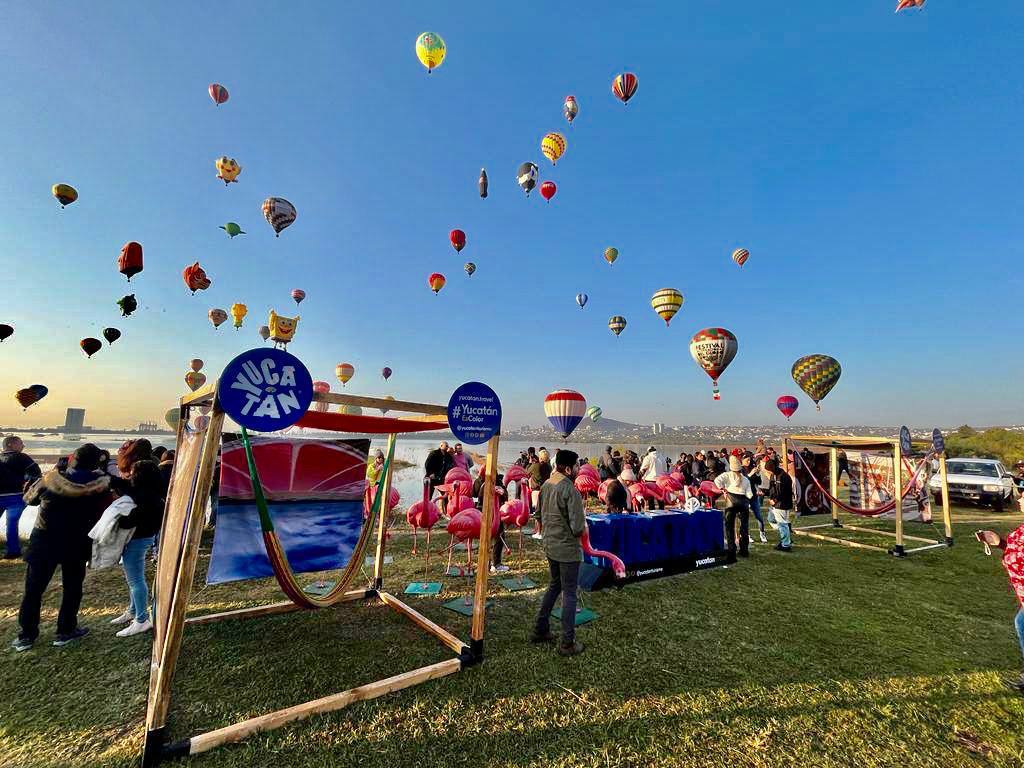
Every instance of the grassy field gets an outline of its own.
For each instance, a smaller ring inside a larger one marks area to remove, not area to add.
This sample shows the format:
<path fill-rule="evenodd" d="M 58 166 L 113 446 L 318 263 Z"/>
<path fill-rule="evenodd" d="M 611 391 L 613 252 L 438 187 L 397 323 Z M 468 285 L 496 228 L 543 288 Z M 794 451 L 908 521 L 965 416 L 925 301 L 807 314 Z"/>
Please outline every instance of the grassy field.
<path fill-rule="evenodd" d="M 541 590 L 510 594 L 495 589 L 489 614 L 485 665 L 190 759 L 201 768 L 268 766 L 611 766 L 1020 766 L 1024 759 L 1024 698 L 1005 690 L 1000 678 L 1018 673 L 1021 659 L 1011 624 L 1016 605 L 997 559 L 985 557 L 970 534 L 992 513 L 957 509 L 957 546 L 898 561 L 883 555 L 800 539 L 791 555 L 757 544 L 750 560 L 733 567 L 655 581 L 584 597 L 601 618 L 578 632 L 588 652 L 570 660 L 524 642 Z M 380 605 L 368 605 L 195 627 L 186 635 L 171 712 L 170 735 L 180 738 L 451 657 L 441 645 Z M 93 632 L 77 647 L 50 647 L 59 592 L 47 595 L 41 641 L 28 653 L 0 650 L 0 766 L 136 766 L 141 745 L 149 663 L 149 637 L 118 639 L 108 621 L 127 604 L 120 568 L 88 575 L 82 620 Z M 222 610 L 281 599 L 273 581 L 209 587 L 197 582 L 194 613 Z M 24 568 L 20 561 L 0 561 L 0 631 L 5 643 L 14 637 Z M 469 589 L 465 580 L 448 579 L 441 598 L 413 598 L 415 607 L 466 639 L 469 620 L 440 608 L 442 601 Z M 409 555 L 409 537 L 399 530 L 391 541 L 387 588 L 398 593 L 423 567 Z M 523 566 L 538 582 L 546 581 L 538 544 L 530 540 Z M 1006 532 L 1022 521 L 1007 515 L 987 525 Z M 203 575 L 211 541 L 206 538 L 199 570 Z"/>

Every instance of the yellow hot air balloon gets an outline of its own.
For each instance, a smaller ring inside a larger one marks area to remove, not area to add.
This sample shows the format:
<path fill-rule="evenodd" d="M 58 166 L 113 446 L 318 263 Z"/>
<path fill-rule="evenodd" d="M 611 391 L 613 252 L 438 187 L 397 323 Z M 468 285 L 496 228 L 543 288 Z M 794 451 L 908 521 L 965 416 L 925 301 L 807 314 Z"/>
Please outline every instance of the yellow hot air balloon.
<path fill-rule="evenodd" d="M 604 252 L 604 257 L 607 262 L 611 265 L 615 262 L 619 255 L 618 249 L 613 247 L 608 247 Z"/>
<path fill-rule="evenodd" d="M 69 204 L 74 203 L 78 198 L 77 190 L 72 186 L 61 183 L 52 185 L 52 194 L 61 204 L 62 208 Z"/>
<path fill-rule="evenodd" d="M 343 386 L 354 376 L 355 370 L 354 366 L 349 363 L 339 363 L 336 367 L 335 372 L 336 376 Z"/>
<path fill-rule="evenodd" d="M 567 143 L 565 138 L 561 133 L 553 132 L 544 136 L 541 142 L 541 149 L 543 154 L 551 161 L 553 165 L 562 157 L 567 147 Z"/>
<path fill-rule="evenodd" d="M 240 173 L 242 169 L 236 160 L 223 156 L 215 160 L 215 166 L 218 172 L 217 178 L 221 179 L 227 184 L 237 181 L 237 177 Z"/>
<path fill-rule="evenodd" d="M 417 56 L 422 65 L 428 69 L 428 73 L 443 63 L 446 55 L 446 48 L 444 40 L 434 32 L 424 32 L 417 38 L 415 48 Z"/>
<path fill-rule="evenodd" d="M 230 310 L 234 326 L 237 329 L 241 327 L 245 316 L 246 316 L 248 311 L 246 305 L 242 303 L 234 303 Z"/>
<path fill-rule="evenodd" d="M 659 290 L 652 296 L 651 303 L 652 307 L 665 322 L 667 326 L 683 304 L 684 298 L 681 292 L 673 288 L 664 288 Z"/>

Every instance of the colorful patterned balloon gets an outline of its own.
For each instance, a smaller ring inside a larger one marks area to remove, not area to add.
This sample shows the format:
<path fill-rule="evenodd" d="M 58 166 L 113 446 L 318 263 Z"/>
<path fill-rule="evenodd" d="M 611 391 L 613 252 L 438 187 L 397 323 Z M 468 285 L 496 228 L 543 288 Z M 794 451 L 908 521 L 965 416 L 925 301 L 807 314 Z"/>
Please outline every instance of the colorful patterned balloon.
<path fill-rule="evenodd" d="M 467 275 L 471 277 L 474 272 L 476 271 L 476 267 L 475 263 L 471 262 L 467 262 L 464 266 L 464 270 Z"/>
<path fill-rule="evenodd" d="M 732 260 L 741 267 L 742 267 L 749 257 L 750 254 L 748 250 L 744 248 L 737 248 L 732 255 Z"/>
<path fill-rule="evenodd" d="M 635 93 L 638 87 L 638 79 L 636 75 L 632 73 L 626 72 L 615 77 L 612 84 L 612 88 L 613 94 L 625 104 L 630 100 Z"/>
<path fill-rule="evenodd" d="M 590 406 L 586 412 L 586 416 L 591 419 L 592 422 L 596 422 L 600 420 L 602 413 L 602 409 L 597 406 Z"/>
<path fill-rule="evenodd" d="M 415 48 L 417 56 L 422 65 L 428 69 L 428 74 L 435 68 L 440 67 L 446 57 L 446 46 L 444 40 L 434 32 L 424 32 L 416 40 Z"/>
<path fill-rule="evenodd" d="M 225 182 L 225 186 L 230 183 L 237 182 L 237 176 L 241 173 L 242 168 L 236 160 L 225 156 L 220 156 L 215 162 L 215 166 L 218 172 L 217 177 Z"/>
<path fill-rule="evenodd" d="M 229 92 L 225 87 L 217 83 L 209 84 L 208 91 L 210 96 L 217 106 L 229 100 Z"/>
<path fill-rule="evenodd" d="M 656 312 L 665 322 L 668 327 L 671 320 L 682 306 L 684 298 L 681 292 L 673 288 L 664 288 L 659 290 L 652 296 L 651 305 Z"/>
<path fill-rule="evenodd" d="M 713 399 L 720 400 L 720 395 L 718 387 L 718 380 L 738 352 L 738 342 L 735 336 L 725 328 L 705 328 L 695 334 L 692 338 L 690 344 L 690 353 L 697 364 L 713 379 Z"/>
<path fill-rule="evenodd" d="M 612 316 L 608 322 L 609 329 L 618 337 L 625 328 L 627 324 L 626 319 L 622 316 Z"/>
<path fill-rule="evenodd" d="M 300 304 L 306 297 L 305 291 L 301 289 L 293 289 L 291 292 L 291 296 L 296 304 Z"/>
<path fill-rule="evenodd" d="M 208 316 L 215 329 L 220 327 L 218 326 L 226 321 L 228 316 L 226 311 L 220 308 L 211 308 L 208 312 Z"/>
<path fill-rule="evenodd" d="M 799 358 L 793 365 L 791 371 L 793 379 L 810 398 L 815 402 L 817 410 L 821 410 L 820 401 L 825 398 L 838 382 L 842 372 L 839 362 L 830 356 L 822 354 L 812 354 Z"/>
<path fill-rule="evenodd" d="M 432 291 L 437 295 L 439 291 L 443 288 L 446 282 L 446 278 L 443 274 L 434 272 L 428 278 L 428 284 Z"/>
<path fill-rule="evenodd" d="M 573 432 L 585 415 L 587 406 L 584 396 L 578 392 L 566 389 L 550 392 L 545 398 L 544 405 L 545 414 L 551 424 L 564 440 Z"/>
<path fill-rule="evenodd" d="M 293 205 L 288 201 L 282 198 L 269 197 L 262 203 L 262 211 L 265 218 L 271 225 L 277 236 L 286 228 L 292 224 L 297 219 L 297 211 Z"/>
<path fill-rule="evenodd" d="M 603 254 L 606 261 L 611 265 L 615 262 L 619 255 L 618 249 L 613 247 L 605 248 L 604 254 Z"/>
<path fill-rule="evenodd" d="M 355 370 L 354 366 L 349 363 L 339 363 L 336 367 L 335 372 L 336 376 L 343 386 L 354 376 Z"/>
<path fill-rule="evenodd" d="M 571 124 L 578 114 L 579 108 L 575 96 L 570 95 L 565 98 L 563 109 L 563 113 L 568 123 Z"/>
<path fill-rule="evenodd" d="M 799 402 L 796 397 L 788 395 L 778 397 L 776 405 L 779 411 L 785 416 L 788 421 L 797 410 L 799 406 Z"/>
<path fill-rule="evenodd" d="M 584 293 L 580 293 L 576 295 L 576 302 L 582 310 L 588 302 L 588 296 Z"/>
<path fill-rule="evenodd" d="M 565 138 L 562 134 L 555 132 L 546 134 L 542 139 L 541 144 L 541 150 L 545 157 L 554 165 L 563 155 L 567 147 L 567 143 Z"/>

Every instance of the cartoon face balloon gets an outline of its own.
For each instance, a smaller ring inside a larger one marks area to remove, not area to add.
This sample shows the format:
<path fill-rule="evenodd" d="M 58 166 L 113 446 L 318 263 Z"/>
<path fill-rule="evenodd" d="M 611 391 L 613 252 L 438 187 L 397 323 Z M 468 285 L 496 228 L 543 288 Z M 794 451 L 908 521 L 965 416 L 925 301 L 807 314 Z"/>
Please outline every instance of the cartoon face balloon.
<path fill-rule="evenodd" d="M 242 168 L 236 160 L 225 156 L 220 156 L 215 162 L 215 166 L 218 172 L 217 177 L 225 182 L 225 185 L 233 182 L 237 182 L 237 177 L 241 172 Z"/>
<path fill-rule="evenodd" d="M 278 315 L 274 310 L 270 310 L 268 325 L 270 332 L 270 338 L 276 345 L 285 346 L 292 340 L 297 329 L 297 325 L 300 319 L 299 315 L 293 318 Z"/>

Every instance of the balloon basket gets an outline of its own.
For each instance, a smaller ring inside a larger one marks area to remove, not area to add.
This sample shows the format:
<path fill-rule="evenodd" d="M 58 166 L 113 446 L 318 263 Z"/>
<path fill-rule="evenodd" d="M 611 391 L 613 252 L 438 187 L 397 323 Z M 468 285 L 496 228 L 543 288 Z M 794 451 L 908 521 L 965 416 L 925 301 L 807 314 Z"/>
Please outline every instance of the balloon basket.
<path fill-rule="evenodd" d="M 404 594 L 411 595 L 436 595 L 440 593 L 444 585 L 439 582 L 428 582 L 423 581 L 419 582 L 410 582 L 404 590 Z"/>
<path fill-rule="evenodd" d="M 465 598 L 459 597 L 442 604 L 443 608 L 468 617 L 473 615 L 474 607 L 474 600 L 467 603 Z M 485 604 L 485 609 L 493 606 L 493 601 L 487 601 Z"/>
<path fill-rule="evenodd" d="M 333 581 L 328 581 L 320 580 L 307 585 L 303 590 L 304 593 L 316 596 L 321 597 L 329 593 L 336 583 Z"/>
<path fill-rule="evenodd" d="M 577 611 L 575 617 L 575 626 L 580 626 L 589 623 L 598 619 L 600 615 L 588 608 L 584 607 Z M 561 607 L 552 610 L 551 614 L 553 618 L 559 621 L 561 620 Z"/>
<path fill-rule="evenodd" d="M 527 576 L 504 579 L 500 580 L 500 585 L 506 589 L 512 592 L 522 591 L 536 588 L 536 583 Z"/>

